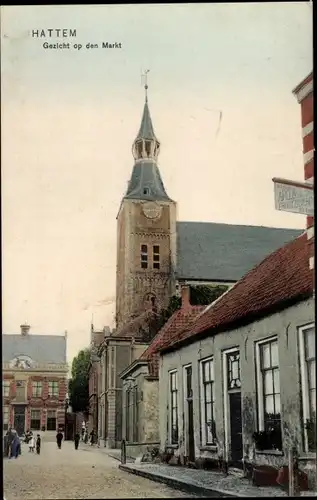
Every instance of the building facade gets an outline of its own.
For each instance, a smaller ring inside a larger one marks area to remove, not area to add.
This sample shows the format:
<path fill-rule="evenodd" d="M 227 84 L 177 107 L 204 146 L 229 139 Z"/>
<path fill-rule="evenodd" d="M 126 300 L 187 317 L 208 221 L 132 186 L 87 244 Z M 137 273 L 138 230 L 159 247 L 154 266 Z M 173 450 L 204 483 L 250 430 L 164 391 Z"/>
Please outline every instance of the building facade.
<path fill-rule="evenodd" d="M 190 301 L 190 286 L 183 286 L 181 290 L 181 307 L 169 319 L 140 357 L 127 367 L 120 375 L 123 382 L 122 395 L 122 437 L 128 445 L 129 456 L 135 458 L 141 455 L 145 450 L 145 446 L 150 445 L 156 446 L 160 445 L 159 406 L 159 375 L 160 347 L 174 336 L 178 330 L 188 326 L 198 314 L 204 310 L 207 306 L 191 306 Z"/>
<path fill-rule="evenodd" d="M 316 384 L 315 309 L 307 260 L 308 253 L 306 235 L 303 235 L 271 255 L 249 273 L 217 301 L 196 318 L 189 328 L 181 330 L 162 346 L 161 353 L 159 386 L 160 402 L 160 441 L 162 451 L 172 450 L 181 463 L 224 459 L 229 465 L 242 466 L 242 461 L 256 464 L 287 465 L 288 455 L 291 448 L 295 447 L 299 455 L 301 467 L 314 476 L 316 453 Z"/>
<path fill-rule="evenodd" d="M 3 428 L 13 427 L 21 434 L 29 429 L 36 431 L 42 430 L 55 432 L 59 428 L 65 428 L 65 402 L 67 394 L 68 380 L 68 367 L 66 357 L 67 334 L 62 336 L 52 335 L 30 335 L 30 325 L 21 325 L 21 335 L 3 334 L 2 339 L 3 400 Z"/>
<path fill-rule="evenodd" d="M 220 284 L 231 286 L 252 267 L 257 264 L 267 255 L 300 234 L 300 231 L 287 229 L 202 222 L 177 221 L 177 204 L 167 193 L 157 164 L 161 145 L 154 132 L 146 94 L 140 128 L 132 147 L 134 164 L 127 190 L 121 202 L 117 218 L 117 263 L 116 286 L 116 330 L 111 337 L 117 338 L 105 341 L 112 344 L 111 356 L 107 354 L 105 372 L 109 374 L 115 365 L 110 399 L 106 404 L 107 410 L 103 420 L 108 422 L 105 427 L 115 429 L 115 437 L 110 439 L 116 446 L 120 446 L 122 435 L 122 381 L 119 374 L 132 363 L 131 344 L 147 347 L 157 332 L 151 331 L 147 320 L 168 305 L 170 298 L 177 293 L 182 285 Z"/>

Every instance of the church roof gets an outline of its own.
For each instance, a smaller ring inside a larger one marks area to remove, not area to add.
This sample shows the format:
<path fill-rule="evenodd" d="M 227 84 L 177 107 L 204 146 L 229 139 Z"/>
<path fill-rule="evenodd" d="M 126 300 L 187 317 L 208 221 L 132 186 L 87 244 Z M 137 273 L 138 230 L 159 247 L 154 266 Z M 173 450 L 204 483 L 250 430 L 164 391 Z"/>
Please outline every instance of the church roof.
<path fill-rule="evenodd" d="M 303 230 L 266 227 L 203 222 L 177 222 L 177 267 L 176 274 L 178 279 L 186 279 L 212 281 L 226 281 L 233 282 L 237 281 L 251 269 L 258 264 L 268 255 L 295 238 L 302 234 Z"/>
<path fill-rule="evenodd" d="M 140 128 L 136 138 L 136 140 L 141 139 L 149 139 L 149 140 L 153 139 L 157 140 L 155 135 L 153 126 L 151 118 L 148 104 L 147 99 L 144 106 L 143 113 Z"/>
<path fill-rule="evenodd" d="M 185 343 L 196 342 L 201 335 L 211 335 L 237 328 L 238 323 L 249 324 L 275 312 L 280 309 L 288 307 L 311 296 L 313 291 L 311 272 L 308 263 L 308 252 L 307 237 L 305 233 L 298 237 L 269 255 L 258 265 L 252 269 L 228 291 L 212 304 L 186 328 L 180 329 L 172 338 L 167 340 L 162 347 L 161 352 L 177 349 Z"/>
<path fill-rule="evenodd" d="M 2 362 L 9 362 L 19 355 L 29 356 L 35 363 L 50 363 L 61 364 L 66 363 L 66 340 L 65 336 L 51 335 L 35 335 L 29 334 L 25 335 L 17 334 L 2 334 Z"/>
<path fill-rule="evenodd" d="M 158 167 L 155 161 L 147 159 L 139 161 L 134 165 L 127 191 L 124 197 L 126 199 L 137 199 L 153 201 L 171 201 L 166 192 Z"/>

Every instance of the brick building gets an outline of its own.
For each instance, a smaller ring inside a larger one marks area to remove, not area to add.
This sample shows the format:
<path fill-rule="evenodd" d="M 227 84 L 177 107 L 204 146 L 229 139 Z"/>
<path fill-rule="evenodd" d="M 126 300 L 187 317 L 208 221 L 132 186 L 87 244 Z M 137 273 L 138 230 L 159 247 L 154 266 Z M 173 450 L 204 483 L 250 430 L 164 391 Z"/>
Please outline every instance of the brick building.
<path fill-rule="evenodd" d="M 303 149 L 304 171 L 304 175 L 305 181 L 314 184 L 314 132 L 313 87 L 313 73 L 311 72 L 293 91 L 293 92 L 301 106 L 301 119 L 302 131 Z M 312 273 L 313 285 L 314 283 L 314 217 L 307 217 L 307 236 L 309 244 L 309 265 Z"/>
<path fill-rule="evenodd" d="M 66 353 L 67 335 L 30 335 L 30 326 L 24 323 L 21 327 L 21 334 L 3 334 L 2 339 L 3 398 L 3 429 L 13 426 L 20 435 L 28 429 L 35 431 L 40 430 L 51 431 L 55 433 L 56 429 L 65 425 L 65 401 L 67 393 L 67 386 L 68 366 L 66 360 Z"/>

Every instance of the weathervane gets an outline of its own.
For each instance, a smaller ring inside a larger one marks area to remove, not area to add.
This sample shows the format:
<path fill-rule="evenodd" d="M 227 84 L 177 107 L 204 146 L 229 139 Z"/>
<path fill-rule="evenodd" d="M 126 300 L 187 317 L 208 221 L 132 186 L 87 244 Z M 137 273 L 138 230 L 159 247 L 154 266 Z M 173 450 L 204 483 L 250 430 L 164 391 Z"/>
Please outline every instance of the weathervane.
<path fill-rule="evenodd" d="M 146 70 L 145 71 L 145 72 L 141 74 L 142 82 L 144 82 L 145 93 L 145 97 L 146 103 L 148 99 L 147 96 L 148 85 L 147 84 L 147 74 L 148 74 L 150 70 L 148 69 Z"/>

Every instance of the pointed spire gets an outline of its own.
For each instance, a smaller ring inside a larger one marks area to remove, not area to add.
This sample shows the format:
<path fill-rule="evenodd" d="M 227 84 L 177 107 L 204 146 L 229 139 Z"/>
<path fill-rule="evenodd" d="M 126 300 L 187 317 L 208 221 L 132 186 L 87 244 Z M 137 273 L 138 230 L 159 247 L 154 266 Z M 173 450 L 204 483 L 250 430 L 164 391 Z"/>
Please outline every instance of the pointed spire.
<path fill-rule="evenodd" d="M 155 135 L 148 104 L 148 96 L 147 73 L 150 71 L 148 70 L 141 76 L 144 78 L 145 100 L 140 128 L 136 138 L 133 144 L 132 151 L 135 161 L 130 181 L 129 180 L 127 191 L 124 197 L 128 199 L 149 200 L 155 201 L 162 200 L 170 200 L 166 192 L 157 164 L 157 160 L 160 149 L 160 144 Z"/>
<path fill-rule="evenodd" d="M 153 126 L 150 114 L 147 98 L 146 99 L 144 106 L 142 118 L 140 128 L 136 138 L 136 140 L 141 139 L 157 140 L 155 135 Z"/>
<path fill-rule="evenodd" d="M 148 92 L 147 75 L 150 70 L 146 70 L 142 76 L 144 79 L 145 101 L 141 123 L 139 131 L 135 140 L 133 144 L 133 155 L 136 160 L 150 159 L 156 161 L 159 153 L 160 144 L 155 135 L 148 104 Z"/>

